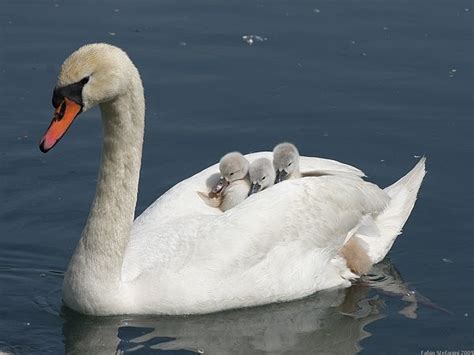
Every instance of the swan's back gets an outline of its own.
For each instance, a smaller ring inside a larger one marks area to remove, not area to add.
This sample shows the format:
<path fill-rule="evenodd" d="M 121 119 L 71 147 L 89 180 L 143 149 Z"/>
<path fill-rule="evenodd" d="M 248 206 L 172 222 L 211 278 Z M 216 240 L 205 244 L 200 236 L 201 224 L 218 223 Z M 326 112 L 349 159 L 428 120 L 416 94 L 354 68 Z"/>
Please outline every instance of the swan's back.
<path fill-rule="evenodd" d="M 277 185 L 244 201 L 224 214 L 218 209 L 206 205 L 195 191 L 207 191 L 210 177 L 218 173 L 218 164 L 214 165 L 179 183 L 165 193 L 137 218 L 133 226 L 131 238 L 126 251 L 122 269 L 122 278 L 125 282 L 134 279 L 144 272 L 159 273 L 166 269 L 179 268 L 189 263 L 190 253 L 202 253 L 204 258 L 210 249 L 217 259 L 220 252 L 225 259 L 232 260 L 231 254 L 240 251 L 245 254 L 254 251 L 263 255 L 278 242 L 297 234 L 294 224 L 299 225 L 300 232 L 320 236 L 307 241 L 324 248 L 327 242 L 321 237 L 341 233 L 343 241 L 348 228 L 353 228 L 363 210 L 380 209 L 384 202 L 377 206 L 349 206 L 346 201 L 357 201 L 360 205 L 369 202 L 363 196 L 353 199 L 346 199 L 345 193 L 357 194 L 362 188 L 357 185 L 372 186 L 358 178 L 364 174 L 356 168 L 335 161 L 317 158 L 301 157 L 301 171 L 327 170 L 341 172 L 341 178 L 308 178 Z M 328 203 L 336 205 L 336 200 L 342 210 L 332 212 L 340 215 L 327 218 L 346 219 L 344 223 L 333 223 L 321 221 L 320 226 L 306 225 L 309 220 L 318 219 L 314 215 Z M 271 158 L 271 152 L 260 152 L 245 156 L 250 162 L 261 157 Z M 353 216 L 341 217 L 346 207 L 358 212 Z M 314 205 L 308 204 L 307 194 L 315 196 Z M 331 225 L 335 225 L 341 230 L 329 230 Z M 377 201 L 382 201 L 386 195 L 381 193 Z M 339 199 L 335 198 L 334 191 L 339 191 Z M 236 259 L 244 257 L 235 254 Z M 352 192 L 345 191 L 351 186 Z M 295 217 L 300 222 L 295 224 Z M 377 187 L 373 191 L 380 191 Z"/>

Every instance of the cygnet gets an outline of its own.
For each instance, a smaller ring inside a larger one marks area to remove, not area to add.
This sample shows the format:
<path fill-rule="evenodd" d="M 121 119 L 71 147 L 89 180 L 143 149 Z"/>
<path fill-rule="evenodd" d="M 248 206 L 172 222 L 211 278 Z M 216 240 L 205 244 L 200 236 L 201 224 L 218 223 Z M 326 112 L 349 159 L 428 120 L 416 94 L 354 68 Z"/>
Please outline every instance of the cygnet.
<path fill-rule="evenodd" d="M 273 164 L 276 174 L 275 183 L 278 183 L 284 180 L 298 178 L 302 176 L 300 172 L 299 163 L 299 153 L 295 145 L 285 142 L 286 143 L 281 143 L 276 146 L 273 151 Z"/>
<path fill-rule="evenodd" d="M 248 194 L 249 196 L 253 194 L 263 190 L 273 185 L 275 181 L 276 175 L 275 170 L 272 163 L 269 159 L 265 158 L 259 158 L 252 162 L 249 168 L 250 190 Z"/>
<path fill-rule="evenodd" d="M 208 204 L 214 207 L 219 207 L 222 211 L 226 211 L 243 201 L 248 195 L 250 184 L 248 175 L 249 163 L 245 157 L 240 152 L 232 152 L 223 156 L 220 161 L 219 166 L 221 177 L 217 183 L 208 194 L 200 193 L 199 194 L 205 201 Z"/>

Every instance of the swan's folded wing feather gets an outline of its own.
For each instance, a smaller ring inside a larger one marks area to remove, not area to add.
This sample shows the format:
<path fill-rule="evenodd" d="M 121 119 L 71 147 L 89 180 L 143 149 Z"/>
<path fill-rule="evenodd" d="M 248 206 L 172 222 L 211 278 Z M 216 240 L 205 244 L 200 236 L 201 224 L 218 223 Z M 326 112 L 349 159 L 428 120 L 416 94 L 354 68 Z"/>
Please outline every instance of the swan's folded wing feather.
<path fill-rule="evenodd" d="M 312 172 L 318 173 L 319 172 L 324 174 L 325 173 L 333 175 L 337 174 L 348 175 L 352 175 L 358 177 L 365 177 L 366 175 L 359 169 L 354 167 L 334 160 L 321 158 L 301 156 L 300 159 L 300 168 L 303 175 L 308 174 L 309 177 Z"/>
<path fill-rule="evenodd" d="M 359 178 L 363 176 L 358 174 L 357 174 L 352 171 L 336 170 L 325 170 L 319 169 L 321 170 L 302 171 L 301 173 L 301 177 L 318 177 L 330 175 L 342 175 L 348 177 Z"/>

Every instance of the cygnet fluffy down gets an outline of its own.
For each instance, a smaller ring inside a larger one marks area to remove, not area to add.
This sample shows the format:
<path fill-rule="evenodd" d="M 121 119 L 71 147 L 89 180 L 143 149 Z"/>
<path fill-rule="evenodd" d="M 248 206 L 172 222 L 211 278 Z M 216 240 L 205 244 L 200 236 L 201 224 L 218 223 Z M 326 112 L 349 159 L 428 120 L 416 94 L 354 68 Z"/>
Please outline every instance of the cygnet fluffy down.
<path fill-rule="evenodd" d="M 253 194 L 263 190 L 273 185 L 276 177 L 275 170 L 272 163 L 269 159 L 265 158 L 257 159 L 250 164 L 249 171 L 249 177 L 251 185 L 250 190 L 248 194 L 249 196 Z"/>
<path fill-rule="evenodd" d="M 276 172 L 276 176 L 275 183 L 278 183 L 284 180 L 298 178 L 302 176 L 300 172 L 299 163 L 299 153 L 295 145 L 285 142 L 286 143 L 281 143 L 276 146 L 273 151 L 273 165 Z"/>
<path fill-rule="evenodd" d="M 221 174 L 221 178 L 208 194 L 198 193 L 206 202 L 208 204 L 214 207 L 219 207 L 223 212 L 235 206 L 244 200 L 248 195 L 250 184 L 248 176 L 249 163 L 245 157 L 239 152 L 231 152 L 222 157 L 219 164 L 219 169 Z"/>

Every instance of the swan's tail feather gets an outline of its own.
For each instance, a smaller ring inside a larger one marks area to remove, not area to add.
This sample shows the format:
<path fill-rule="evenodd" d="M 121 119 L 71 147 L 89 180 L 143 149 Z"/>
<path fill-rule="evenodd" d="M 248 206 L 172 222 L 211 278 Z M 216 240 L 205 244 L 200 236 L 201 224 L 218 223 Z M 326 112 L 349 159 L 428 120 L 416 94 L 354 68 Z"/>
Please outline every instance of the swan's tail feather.
<path fill-rule="evenodd" d="M 383 190 L 390 196 L 390 202 L 386 209 L 379 215 L 374 220 L 379 232 L 377 238 L 371 238 L 366 235 L 355 234 L 367 243 L 369 256 L 374 264 L 382 260 L 386 255 L 392 246 L 396 238 L 400 233 L 410 214 L 414 206 L 420 186 L 426 173 L 425 166 L 426 157 L 423 157 L 409 173 L 393 184 Z"/>

